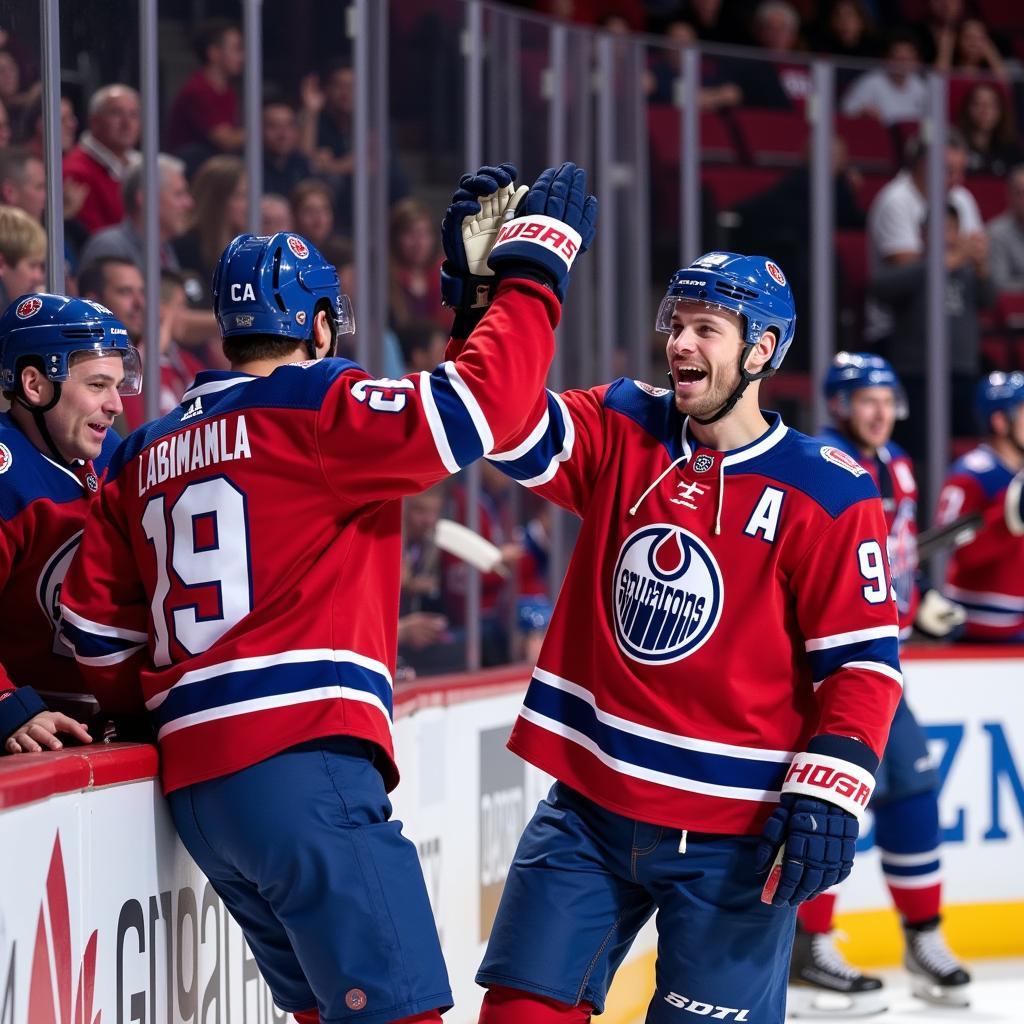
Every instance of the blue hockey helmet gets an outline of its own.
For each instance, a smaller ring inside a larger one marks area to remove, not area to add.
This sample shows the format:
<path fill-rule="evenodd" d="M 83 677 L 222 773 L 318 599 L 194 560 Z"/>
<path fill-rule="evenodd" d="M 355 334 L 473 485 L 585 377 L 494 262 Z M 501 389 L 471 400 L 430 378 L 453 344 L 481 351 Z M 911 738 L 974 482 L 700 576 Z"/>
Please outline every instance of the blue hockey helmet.
<path fill-rule="evenodd" d="M 906 419 L 909 410 L 905 391 L 898 375 L 887 360 L 876 354 L 839 352 L 834 357 L 825 377 L 823 387 L 826 399 L 838 398 L 842 413 L 848 412 L 850 395 L 859 390 L 875 387 L 890 388 L 894 394 L 897 419 Z"/>
<path fill-rule="evenodd" d="M 118 389 L 120 395 L 137 395 L 141 389 L 141 364 L 138 352 L 129 340 L 127 330 L 111 311 L 100 303 L 59 294 L 32 293 L 21 296 L 9 305 L 0 320 L 0 383 L 4 392 L 18 394 L 20 389 L 19 370 L 25 359 L 32 357 L 40 361 L 47 378 L 56 384 L 53 405 L 59 396 L 59 384 L 69 379 L 73 356 L 85 353 L 101 356 L 118 355 L 123 359 L 124 375 Z"/>
<path fill-rule="evenodd" d="M 976 393 L 975 410 L 980 427 L 986 433 L 991 432 L 991 415 L 997 411 L 1009 412 L 1024 402 L 1024 373 L 1018 372 L 1007 373 L 1001 372 L 993 372 L 979 382 Z"/>
<path fill-rule="evenodd" d="M 335 336 L 353 332 L 355 328 L 349 297 L 341 294 L 337 270 L 315 247 L 299 235 L 287 231 L 269 236 L 239 235 L 226 247 L 213 276 L 213 304 L 223 337 L 227 338 L 248 335 L 270 335 L 302 342 L 310 340 L 317 303 L 325 300 L 330 304 L 332 331 Z"/>
<path fill-rule="evenodd" d="M 694 302 L 739 314 L 743 322 L 742 336 L 747 347 L 756 344 L 765 330 L 772 328 L 777 335 L 777 342 L 767 369 L 756 376 L 769 376 L 779 368 L 794 337 L 796 321 L 796 313 L 792 293 L 784 273 L 774 261 L 762 256 L 747 256 L 729 252 L 709 252 L 674 274 L 658 311 L 656 330 L 671 334 L 671 320 L 677 304 L 682 301 Z"/>

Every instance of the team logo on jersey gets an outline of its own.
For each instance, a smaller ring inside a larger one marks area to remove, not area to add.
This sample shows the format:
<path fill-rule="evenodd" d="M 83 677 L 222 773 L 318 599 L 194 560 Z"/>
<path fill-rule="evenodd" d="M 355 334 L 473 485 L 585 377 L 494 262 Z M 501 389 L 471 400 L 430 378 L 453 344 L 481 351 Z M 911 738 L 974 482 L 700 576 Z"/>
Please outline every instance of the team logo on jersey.
<path fill-rule="evenodd" d="M 87 487 L 90 492 L 94 493 L 98 492 L 99 484 L 97 476 L 93 473 L 89 473 L 86 475 L 85 482 Z"/>
<path fill-rule="evenodd" d="M 42 301 L 37 297 L 31 297 L 22 301 L 17 307 L 15 311 L 18 318 L 23 319 L 27 319 L 35 315 L 42 307 Z"/>
<path fill-rule="evenodd" d="M 898 505 L 887 538 L 887 552 L 889 560 L 891 577 L 898 610 L 902 616 L 909 613 L 915 589 L 918 564 L 916 525 L 916 503 L 913 499 L 903 498 Z"/>
<path fill-rule="evenodd" d="M 780 267 L 775 263 L 771 261 L 765 261 L 765 267 L 770 276 L 781 286 L 785 286 L 786 282 L 785 276 Z"/>
<path fill-rule="evenodd" d="M 60 593 L 66 573 L 78 549 L 82 535 L 81 529 L 72 536 L 51 556 L 42 569 L 37 583 L 36 594 L 39 605 L 54 630 L 53 653 L 65 657 L 72 657 L 72 651 L 57 637 L 57 628 L 60 616 Z"/>
<path fill-rule="evenodd" d="M 292 253 L 299 259 L 306 259 L 309 255 L 309 250 L 307 245 L 299 238 L 293 235 L 289 235 L 287 239 L 287 244 Z"/>
<path fill-rule="evenodd" d="M 706 454 L 700 454 L 694 460 L 692 466 L 693 473 L 704 473 L 713 468 L 714 464 L 714 458 Z"/>
<path fill-rule="evenodd" d="M 853 457 L 840 449 L 827 445 L 820 448 L 820 455 L 828 462 L 846 470 L 856 477 L 863 475 L 867 472 Z"/>
<path fill-rule="evenodd" d="M 683 659 L 701 647 L 714 632 L 722 613 L 724 590 L 721 572 L 711 552 L 698 537 L 681 527 L 667 524 L 654 524 L 635 531 L 623 542 L 614 571 L 612 598 L 616 639 L 621 649 L 632 659 L 646 664 L 665 664 Z"/>
<path fill-rule="evenodd" d="M 669 394 L 669 390 L 651 385 L 643 381 L 633 380 L 636 387 L 651 396 L 656 398 Z"/>
<path fill-rule="evenodd" d="M 13 463 L 13 456 L 9 448 L 4 444 L 0 442 L 0 474 L 6 473 L 11 467 Z"/>

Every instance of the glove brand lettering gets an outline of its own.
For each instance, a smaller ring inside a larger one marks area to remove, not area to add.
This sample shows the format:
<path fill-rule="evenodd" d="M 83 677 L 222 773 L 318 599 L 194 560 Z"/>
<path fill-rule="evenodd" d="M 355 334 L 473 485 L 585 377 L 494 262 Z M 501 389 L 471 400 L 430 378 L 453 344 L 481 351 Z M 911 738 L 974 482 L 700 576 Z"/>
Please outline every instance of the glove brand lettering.
<path fill-rule="evenodd" d="M 665 998 L 666 1002 L 675 1007 L 696 1015 L 707 1017 L 713 1020 L 729 1020 L 737 1022 L 744 1022 L 749 1020 L 749 1010 L 718 1005 L 688 998 L 671 991 Z"/>
<path fill-rule="evenodd" d="M 872 789 L 855 776 L 835 769 L 825 764 L 819 764 L 809 760 L 803 760 L 792 763 L 785 780 L 786 784 L 794 782 L 829 790 L 866 808 Z"/>
<path fill-rule="evenodd" d="M 566 225 L 545 217 L 520 217 L 503 226 L 498 233 L 495 243 L 495 247 L 515 239 L 532 241 L 550 248 L 564 259 L 570 265 L 579 250 L 580 236 Z"/>

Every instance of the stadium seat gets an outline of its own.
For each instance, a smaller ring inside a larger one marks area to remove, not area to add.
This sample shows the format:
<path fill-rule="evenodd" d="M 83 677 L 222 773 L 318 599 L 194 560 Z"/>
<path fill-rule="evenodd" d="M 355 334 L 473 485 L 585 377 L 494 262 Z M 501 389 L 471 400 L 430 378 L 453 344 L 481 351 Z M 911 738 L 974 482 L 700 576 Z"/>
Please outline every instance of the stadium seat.
<path fill-rule="evenodd" d="M 730 210 L 743 200 L 765 190 L 778 182 L 785 172 L 777 169 L 738 167 L 707 167 L 702 170 L 702 183 L 711 191 L 717 210 Z"/>
<path fill-rule="evenodd" d="M 999 370 L 1006 371 L 1010 369 L 1012 358 L 1013 343 L 1011 338 L 1005 334 L 995 332 L 983 334 L 980 345 L 983 368 L 987 373 Z"/>
<path fill-rule="evenodd" d="M 989 28 L 1002 32 L 1024 31 L 1024 9 L 1018 0 L 977 0 L 977 7 L 981 17 Z"/>
<path fill-rule="evenodd" d="M 1020 293 L 1004 292 L 998 295 L 996 310 L 998 322 L 1008 329 L 1015 331 L 1024 331 L 1024 294 Z"/>
<path fill-rule="evenodd" d="M 991 175 L 973 175 L 968 177 L 965 184 L 976 200 L 983 220 L 988 221 L 1002 213 L 1006 210 L 1008 205 L 1007 186 L 1005 179 Z"/>
<path fill-rule="evenodd" d="M 835 247 L 842 269 L 841 287 L 846 297 L 852 300 L 858 299 L 862 302 L 868 279 L 867 238 L 865 230 L 837 230 L 835 234 Z"/>
<path fill-rule="evenodd" d="M 803 114 L 793 111 L 746 108 L 734 110 L 732 116 L 745 157 L 755 165 L 791 167 L 805 163 L 809 126 Z"/>
<path fill-rule="evenodd" d="M 857 198 L 862 209 L 867 211 L 879 191 L 892 179 L 892 175 L 881 173 L 865 173 L 857 194 Z"/>
<path fill-rule="evenodd" d="M 835 123 L 835 132 L 847 145 L 849 163 L 865 172 L 895 172 L 896 164 L 892 137 L 888 129 L 875 118 L 868 116 L 849 117 L 837 116 Z"/>
<path fill-rule="evenodd" d="M 651 144 L 652 159 L 663 166 L 678 170 L 679 164 L 681 127 L 679 109 L 669 104 L 654 104 L 648 107 L 647 118 Z M 735 163 L 738 158 L 738 152 L 730 127 L 722 117 L 711 111 L 703 111 L 700 116 L 699 134 L 701 162 L 722 163 Z"/>

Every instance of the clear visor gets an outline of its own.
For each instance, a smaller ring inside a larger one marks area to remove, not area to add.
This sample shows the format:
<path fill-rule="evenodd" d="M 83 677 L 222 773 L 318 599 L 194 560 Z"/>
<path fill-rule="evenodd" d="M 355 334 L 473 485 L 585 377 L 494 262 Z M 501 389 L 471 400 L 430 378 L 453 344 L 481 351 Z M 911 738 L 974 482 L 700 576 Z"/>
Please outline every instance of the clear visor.
<path fill-rule="evenodd" d="M 710 302 L 700 299 L 692 299 L 676 295 L 666 294 L 660 305 L 656 320 L 655 329 L 661 333 L 671 334 L 673 330 L 672 325 L 672 319 L 679 305 L 704 309 L 717 314 L 725 315 L 734 320 L 741 317 L 736 310 L 717 303 Z"/>
<path fill-rule="evenodd" d="M 51 380 L 67 380 L 71 378 L 71 369 L 89 360 L 106 357 L 120 357 L 123 362 L 123 378 L 116 389 L 121 396 L 132 396 L 140 394 L 142 389 L 142 367 L 139 352 L 130 344 L 127 349 L 101 347 L 79 350 L 69 354 L 67 362 L 68 371 L 62 376 L 49 374 Z M 89 372 L 86 368 L 85 373 Z"/>
<path fill-rule="evenodd" d="M 338 335 L 355 334 L 355 319 L 350 297 L 346 294 L 340 294 L 337 307 L 337 329 Z"/>
<path fill-rule="evenodd" d="M 894 407 L 894 415 L 897 420 L 906 420 L 909 415 L 909 406 L 905 391 L 901 385 L 880 384 L 870 386 L 887 388 L 892 391 Z M 849 416 L 851 405 L 851 396 L 859 389 L 839 391 L 837 395 L 840 413 L 844 418 Z"/>

